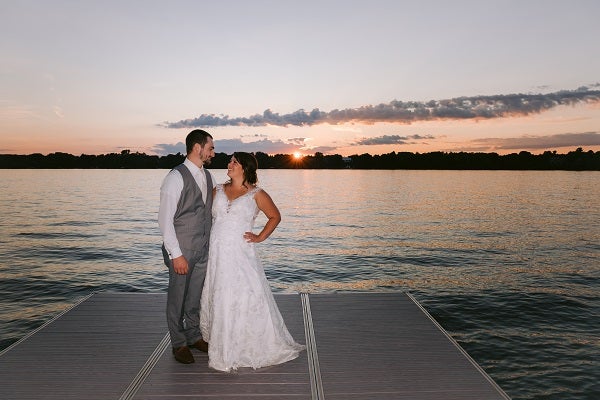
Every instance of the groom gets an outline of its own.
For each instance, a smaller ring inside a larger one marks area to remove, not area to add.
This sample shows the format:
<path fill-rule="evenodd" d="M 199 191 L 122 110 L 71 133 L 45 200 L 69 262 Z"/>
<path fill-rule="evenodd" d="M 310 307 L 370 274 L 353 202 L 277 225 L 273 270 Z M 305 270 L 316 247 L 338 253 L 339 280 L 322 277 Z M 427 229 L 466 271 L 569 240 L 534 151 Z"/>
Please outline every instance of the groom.
<path fill-rule="evenodd" d="M 164 261 L 169 271 L 169 282 L 167 300 L 167 321 L 174 357 L 178 361 L 187 365 L 195 361 L 189 347 L 208 352 L 208 345 L 202 338 L 199 326 L 199 316 L 200 300 L 207 268 L 209 238 L 212 220 L 211 216 L 213 180 L 209 171 L 204 168 L 215 155 L 212 135 L 206 132 L 198 129 L 190 132 L 186 138 L 186 147 L 187 155 L 185 161 L 171 170 L 164 179 L 160 192 L 159 225 L 163 239 L 162 249 Z"/>

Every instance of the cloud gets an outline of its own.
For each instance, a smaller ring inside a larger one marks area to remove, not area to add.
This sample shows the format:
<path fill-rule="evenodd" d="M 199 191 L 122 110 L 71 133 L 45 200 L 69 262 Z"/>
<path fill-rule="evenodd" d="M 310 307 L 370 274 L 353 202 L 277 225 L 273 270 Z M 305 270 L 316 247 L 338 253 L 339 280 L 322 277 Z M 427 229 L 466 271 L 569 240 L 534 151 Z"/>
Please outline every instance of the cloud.
<path fill-rule="evenodd" d="M 315 147 L 308 149 L 311 153 L 316 153 L 318 152 L 326 154 L 327 153 L 331 153 L 337 150 L 338 149 L 337 147 L 327 146 L 318 146 L 316 147 Z"/>
<path fill-rule="evenodd" d="M 433 100 L 426 102 L 410 101 L 406 102 L 395 100 L 386 104 L 368 105 L 357 108 L 340 110 L 336 109 L 326 112 L 316 108 L 311 111 L 301 109 L 291 113 L 281 115 L 268 109 L 261 114 L 256 114 L 249 117 L 230 117 L 226 115 L 202 114 L 198 117 L 174 122 L 165 122 L 158 125 L 169 128 L 187 128 L 233 126 L 247 126 L 254 127 L 271 125 L 276 126 L 310 126 L 320 124 L 336 125 L 350 123 L 372 124 L 380 122 L 407 124 L 420 121 L 442 120 L 487 119 L 529 115 L 543 112 L 562 105 L 574 105 L 580 103 L 600 103 L 600 90 L 590 90 L 587 86 L 570 91 L 565 90 L 546 94 L 516 94 L 485 96 L 461 97 L 443 100 Z M 592 84 L 593 89 L 600 84 Z"/>
<path fill-rule="evenodd" d="M 186 146 L 183 142 L 179 142 L 175 144 L 156 144 L 152 149 L 156 154 L 160 155 L 177 154 L 177 153 L 186 154 Z"/>
<path fill-rule="evenodd" d="M 364 138 L 357 141 L 352 145 L 379 145 L 402 144 L 408 144 L 415 143 L 414 140 L 435 139 L 435 136 L 428 135 L 424 136 L 416 134 L 416 135 L 407 136 L 393 135 L 385 135 L 377 137 Z"/>
<path fill-rule="evenodd" d="M 231 154 L 236 151 L 253 152 L 263 152 L 269 154 L 290 154 L 296 151 L 300 151 L 304 144 L 288 143 L 281 140 L 272 140 L 266 139 L 250 142 L 244 142 L 240 139 L 219 139 L 214 141 L 216 153 L 220 153 Z M 157 155 L 164 155 L 180 153 L 186 154 L 185 144 L 181 142 L 174 144 L 156 144 L 152 149 Z"/>
<path fill-rule="evenodd" d="M 55 115 L 59 118 L 63 119 L 64 117 L 64 113 L 61 107 L 57 106 L 54 106 L 53 109 Z"/>
<path fill-rule="evenodd" d="M 600 133 L 596 132 L 587 132 L 583 133 L 567 133 L 544 136 L 524 136 L 513 138 L 488 138 L 476 139 L 469 142 L 479 150 L 517 150 L 530 149 L 534 150 L 547 149 L 552 149 L 564 147 L 574 147 L 596 146 L 600 145 Z"/>
<path fill-rule="evenodd" d="M 295 143 L 288 143 L 281 140 L 274 140 L 264 139 L 252 142 L 242 142 L 241 139 L 224 139 L 222 140 L 215 140 L 215 151 L 230 154 L 236 151 L 255 152 L 263 152 L 269 154 L 289 154 L 299 150 L 303 146 Z"/>
<path fill-rule="evenodd" d="M 0 119 L 5 120 L 13 119 L 18 120 L 28 120 L 39 117 L 34 110 L 30 106 L 24 105 L 20 105 L 14 104 L 10 102 L 0 100 Z"/>
<path fill-rule="evenodd" d="M 266 138 L 269 136 L 265 134 L 249 134 L 247 135 L 240 135 L 240 137 L 259 138 Z"/>
<path fill-rule="evenodd" d="M 297 138 L 289 138 L 288 141 L 295 144 L 300 145 L 304 145 L 304 144 L 307 139 L 308 138 L 304 138 L 301 137 Z"/>

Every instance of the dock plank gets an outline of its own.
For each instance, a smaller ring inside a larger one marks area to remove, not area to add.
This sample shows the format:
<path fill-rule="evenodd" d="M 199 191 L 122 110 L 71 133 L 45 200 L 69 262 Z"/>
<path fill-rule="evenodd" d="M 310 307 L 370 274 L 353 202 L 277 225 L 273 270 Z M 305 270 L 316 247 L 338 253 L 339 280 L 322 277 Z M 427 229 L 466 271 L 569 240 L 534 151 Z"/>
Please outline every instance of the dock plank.
<path fill-rule="evenodd" d="M 310 296 L 311 306 L 324 392 L 327 399 L 398 399 L 402 398 L 430 400 L 435 399 L 507 399 L 505 395 L 497 390 L 489 381 L 435 325 L 407 295 L 394 293 L 344 293 L 340 294 L 315 294 Z"/>
<path fill-rule="evenodd" d="M 225 398 L 229 400 L 244 399 L 310 399 L 310 384 L 308 375 L 307 358 L 306 352 L 302 352 L 298 358 L 287 363 L 255 370 L 248 368 L 244 368 L 232 373 L 219 372 L 208 368 L 208 355 L 193 349 L 193 353 L 196 360 L 194 364 L 184 365 L 175 361 L 169 349 L 164 354 L 137 394 L 133 398 L 137 400 L 163 400 L 181 398 L 190 399 Z M 276 295 L 275 298 L 289 331 L 297 342 L 304 343 L 304 326 L 300 303 L 300 297 L 296 295 Z"/>
<path fill-rule="evenodd" d="M 19 343 L 0 357 L 0 399 L 46 399 L 50 400 L 85 399 L 118 399 L 149 355 L 164 336 L 167 329 L 164 308 L 166 296 L 162 294 L 98 293 L 55 320 L 40 331 Z"/>

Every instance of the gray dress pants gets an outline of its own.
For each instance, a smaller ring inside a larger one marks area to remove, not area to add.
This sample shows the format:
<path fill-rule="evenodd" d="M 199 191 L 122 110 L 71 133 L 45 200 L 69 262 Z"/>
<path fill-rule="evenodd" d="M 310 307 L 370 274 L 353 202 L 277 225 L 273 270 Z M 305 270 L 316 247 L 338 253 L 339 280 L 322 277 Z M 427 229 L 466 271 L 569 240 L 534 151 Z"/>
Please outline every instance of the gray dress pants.
<path fill-rule="evenodd" d="M 208 256 L 208 245 L 201 251 L 195 251 L 182 249 L 183 255 L 188 260 L 189 272 L 185 275 L 176 274 L 173 268 L 171 259 L 168 266 L 169 272 L 169 282 L 167 300 L 167 322 L 171 340 L 171 343 L 174 348 L 193 344 L 202 338 L 199 325 L 200 301 L 206 273 Z"/>

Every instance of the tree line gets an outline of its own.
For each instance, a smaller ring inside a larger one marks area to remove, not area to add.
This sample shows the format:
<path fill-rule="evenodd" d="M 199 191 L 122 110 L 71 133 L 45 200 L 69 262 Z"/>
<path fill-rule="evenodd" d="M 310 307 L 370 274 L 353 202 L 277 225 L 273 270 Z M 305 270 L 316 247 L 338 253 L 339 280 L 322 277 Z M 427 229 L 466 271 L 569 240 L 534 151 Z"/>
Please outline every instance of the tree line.
<path fill-rule="evenodd" d="M 454 152 L 432 152 L 426 153 L 394 152 L 378 155 L 363 154 L 346 157 L 339 155 L 326 155 L 320 152 L 298 158 L 288 154 L 269 155 L 261 152 L 254 153 L 261 169 L 269 168 L 278 169 L 416 169 L 462 170 L 600 170 L 600 151 L 584 151 L 581 147 L 564 154 L 559 154 L 555 151 L 546 151 L 538 155 L 525 151 L 503 155 L 494 153 Z M 60 152 L 43 155 L 39 153 L 26 155 L 0 154 L 0 168 L 5 169 L 155 169 L 170 169 L 184 161 L 185 155 L 180 153 L 161 156 L 123 150 L 119 153 L 96 155 L 83 154 L 79 156 Z M 226 168 L 231 156 L 224 153 L 217 153 L 210 164 L 210 168 L 221 169 Z"/>

